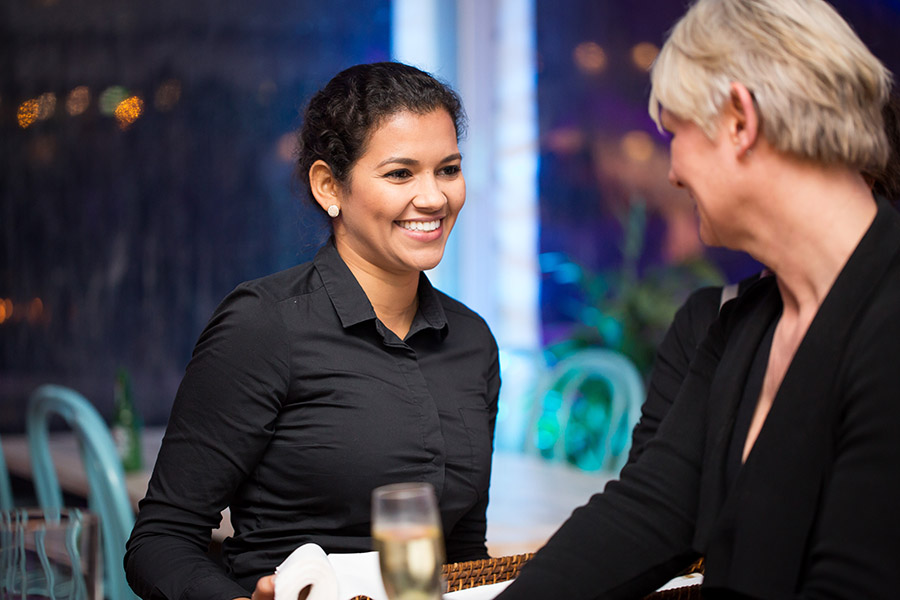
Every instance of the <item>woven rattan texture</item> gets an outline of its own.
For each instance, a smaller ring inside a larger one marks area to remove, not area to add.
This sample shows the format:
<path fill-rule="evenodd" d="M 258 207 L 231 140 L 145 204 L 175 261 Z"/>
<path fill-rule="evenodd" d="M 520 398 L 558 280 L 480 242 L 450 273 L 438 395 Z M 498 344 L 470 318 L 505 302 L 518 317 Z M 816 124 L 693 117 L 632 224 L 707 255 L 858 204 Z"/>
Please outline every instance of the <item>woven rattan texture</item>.
<path fill-rule="evenodd" d="M 457 591 L 483 585 L 502 582 L 515 578 L 518 574 L 521 567 L 532 557 L 532 553 L 446 564 L 442 567 L 442 574 L 447 584 L 447 592 Z M 365 596 L 356 596 L 350 600 L 372 600 Z"/>
<path fill-rule="evenodd" d="M 502 582 L 515 578 L 518 574 L 520 569 L 534 554 L 529 553 L 486 559 L 447 564 L 443 568 L 443 575 L 447 583 L 447 591 L 451 592 L 478 586 Z"/>

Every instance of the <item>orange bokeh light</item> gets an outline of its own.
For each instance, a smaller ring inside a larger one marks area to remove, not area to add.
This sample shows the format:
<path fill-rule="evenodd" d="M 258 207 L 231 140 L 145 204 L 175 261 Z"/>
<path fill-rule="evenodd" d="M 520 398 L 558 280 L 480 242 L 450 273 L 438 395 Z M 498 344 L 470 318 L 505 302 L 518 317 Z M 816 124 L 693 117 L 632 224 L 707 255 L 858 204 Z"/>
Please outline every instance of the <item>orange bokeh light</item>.
<path fill-rule="evenodd" d="M 573 57 L 576 65 L 581 71 L 590 74 L 597 74 L 602 72 L 606 69 L 608 62 L 607 54 L 603 48 L 598 44 L 594 42 L 582 42 L 576 46 L 573 53 Z"/>
<path fill-rule="evenodd" d="M 39 109 L 39 103 L 37 99 L 28 99 L 20 104 L 17 113 L 17 118 L 19 126 L 24 129 L 29 127 L 38 119 Z"/>
<path fill-rule="evenodd" d="M 142 115 L 144 106 L 143 100 L 137 96 L 131 96 L 121 101 L 115 108 L 114 114 L 119 124 L 120 128 L 124 129 L 132 124 Z"/>
<path fill-rule="evenodd" d="M 631 56 L 633 64 L 638 68 L 645 71 L 649 70 L 659 51 L 657 46 L 649 42 L 640 42 L 633 47 L 631 51 Z"/>
<path fill-rule="evenodd" d="M 630 131 L 623 136 L 621 143 L 621 148 L 624 154 L 630 159 L 639 162 L 647 162 L 652 157 L 655 150 L 655 145 L 650 135 L 643 131 Z"/>
<path fill-rule="evenodd" d="M 40 321 L 43 314 L 44 309 L 42 300 L 38 297 L 32 299 L 27 308 L 26 318 L 29 323 L 34 324 Z"/>

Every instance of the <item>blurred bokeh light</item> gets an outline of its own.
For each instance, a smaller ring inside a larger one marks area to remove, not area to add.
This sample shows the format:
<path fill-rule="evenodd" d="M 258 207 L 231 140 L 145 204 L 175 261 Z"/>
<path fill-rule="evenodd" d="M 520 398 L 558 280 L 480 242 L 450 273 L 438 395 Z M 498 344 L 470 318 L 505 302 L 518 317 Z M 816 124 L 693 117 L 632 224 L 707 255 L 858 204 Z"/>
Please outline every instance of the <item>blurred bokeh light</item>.
<path fill-rule="evenodd" d="M 582 42 L 576 46 L 573 52 L 573 58 L 578 68 L 585 73 L 593 75 L 601 73 L 606 69 L 608 60 L 605 50 L 600 45 L 595 42 Z"/>
<path fill-rule="evenodd" d="M 656 147 L 655 143 L 647 132 L 639 131 L 630 131 L 623 136 L 621 143 L 621 147 L 622 153 L 630 159 L 639 162 L 646 162 L 651 158 L 655 151 Z"/>
<path fill-rule="evenodd" d="M 66 102 L 66 112 L 71 116 L 77 116 L 83 114 L 89 107 L 91 97 L 89 88 L 86 86 L 77 86 L 69 92 Z"/>
<path fill-rule="evenodd" d="M 38 97 L 37 102 L 37 120 L 46 120 L 51 118 L 55 114 L 56 104 L 56 95 L 50 92 L 45 92 Z"/>
<path fill-rule="evenodd" d="M 100 113 L 108 116 L 113 116 L 120 105 L 128 96 L 128 91 L 122 86 L 112 86 L 106 88 L 100 93 L 99 100 Z"/>
<path fill-rule="evenodd" d="M 115 108 L 114 114 L 119 124 L 120 128 L 124 129 L 132 124 L 143 114 L 144 106 L 143 100 L 137 96 L 131 96 L 122 100 Z"/>
<path fill-rule="evenodd" d="M 293 174 L 296 129 L 308 96 L 344 67 L 390 57 L 390 0 L 283 1 L 194 3 L 181 0 L 94 2 L 87 0 L 5 2 L 0 23 L 4 67 L 0 82 L 0 148 L 2 171 L 0 230 L 0 430 L 20 429 L 24 400 L 36 385 L 51 380 L 78 388 L 102 408 L 111 406 L 114 369 L 123 365 L 133 372 L 137 400 L 148 423 L 163 423 L 198 334 L 222 297 L 238 283 L 308 260 L 329 230 L 324 219 L 298 195 Z M 648 69 L 673 22 L 683 13 L 684 3 L 670 0 L 588 1 L 535 0 L 539 189 L 542 341 L 549 345 L 567 339 L 603 306 L 586 306 L 604 285 L 613 292 L 623 270 L 646 286 L 659 274 L 705 259 L 732 281 L 759 267 L 743 255 L 704 248 L 697 238 L 695 209 L 688 195 L 667 183 L 668 145 L 647 116 Z M 836 0 L 832 2 L 894 73 L 900 73 L 900 6 L 892 0 Z M 675 304 L 697 281 L 686 277 L 668 299 Z"/>
<path fill-rule="evenodd" d="M 19 105 L 17 117 L 19 127 L 24 129 L 29 127 L 37 121 L 39 112 L 39 105 L 38 100 L 33 98 L 24 101 Z"/>
<path fill-rule="evenodd" d="M 156 109 L 162 112 L 166 112 L 173 109 L 180 99 L 181 95 L 181 83 L 175 79 L 170 79 L 165 81 L 158 87 L 154 97 L 154 105 Z"/>
<path fill-rule="evenodd" d="M 655 44 L 648 42 L 639 42 L 632 47 L 631 52 L 631 60 L 638 69 L 645 71 L 649 70 L 660 49 Z"/>
<path fill-rule="evenodd" d="M 300 110 L 312 92 L 345 66 L 389 58 L 390 8 L 389 0 L 336 0 L 326 4 L 312 0 L 196 3 L 180 0 L 96 2 L 89 0 L 4 2 L 0 15 L 2 70 L 0 77 L 0 154 L 2 158 L 0 232 L 0 431 L 21 431 L 27 395 L 39 384 L 51 381 L 80 390 L 106 414 L 112 404 L 112 384 L 117 367 L 126 367 L 133 376 L 137 406 L 148 424 L 163 423 L 198 334 L 222 297 L 239 282 L 286 268 L 311 257 L 326 232 L 324 221 L 299 199 L 294 183 L 291 132 L 298 127 Z"/>

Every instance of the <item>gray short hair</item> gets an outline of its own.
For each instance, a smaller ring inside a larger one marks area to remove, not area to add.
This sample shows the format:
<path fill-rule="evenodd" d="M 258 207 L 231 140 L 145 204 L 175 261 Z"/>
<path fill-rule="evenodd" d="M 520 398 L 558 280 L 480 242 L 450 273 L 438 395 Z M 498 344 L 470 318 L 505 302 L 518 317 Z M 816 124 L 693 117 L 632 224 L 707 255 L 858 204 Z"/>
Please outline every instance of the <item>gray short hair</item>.
<path fill-rule="evenodd" d="M 731 82 L 740 82 L 751 91 L 758 110 L 763 137 L 777 150 L 822 164 L 842 163 L 862 169 L 882 167 L 889 152 L 881 111 L 890 91 L 891 75 L 829 3 L 819 0 L 697 0 L 672 30 L 652 68 L 649 111 L 658 126 L 661 106 L 679 117 L 695 122 L 711 138 L 715 135 L 721 110 L 729 98 Z"/>

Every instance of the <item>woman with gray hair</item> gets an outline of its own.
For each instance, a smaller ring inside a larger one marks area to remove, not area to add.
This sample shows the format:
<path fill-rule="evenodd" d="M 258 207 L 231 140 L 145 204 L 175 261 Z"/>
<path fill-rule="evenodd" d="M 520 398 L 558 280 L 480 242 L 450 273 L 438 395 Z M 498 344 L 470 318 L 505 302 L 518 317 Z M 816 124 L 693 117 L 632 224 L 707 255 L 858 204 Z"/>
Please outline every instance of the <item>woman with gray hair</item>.
<path fill-rule="evenodd" d="M 881 170 L 890 151 L 881 116 L 892 78 L 841 17 L 823 0 L 698 0 L 673 29 L 652 70 L 651 115 L 671 136 L 670 182 L 687 190 L 697 205 L 702 239 L 708 244 L 746 251 L 773 271 L 724 308 L 697 351 L 675 403 L 638 460 L 569 519 L 499 598 L 641 598 L 701 556 L 705 557 L 704 598 L 894 598 L 900 586 L 900 368 L 900 216 L 887 202 L 876 200 L 861 173 Z"/>

